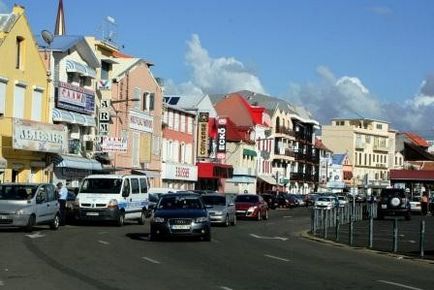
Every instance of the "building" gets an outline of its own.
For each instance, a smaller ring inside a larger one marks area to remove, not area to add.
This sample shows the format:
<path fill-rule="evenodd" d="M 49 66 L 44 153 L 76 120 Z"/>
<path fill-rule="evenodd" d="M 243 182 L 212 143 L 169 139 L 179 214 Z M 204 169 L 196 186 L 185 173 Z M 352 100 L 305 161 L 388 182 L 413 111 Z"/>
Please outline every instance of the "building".
<path fill-rule="evenodd" d="M 172 188 L 182 190 L 193 190 L 198 177 L 197 167 L 195 164 L 195 132 L 194 127 L 196 114 L 165 103 L 163 106 L 164 110 L 163 119 L 163 125 L 162 162 L 161 182 L 163 187 Z"/>
<path fill-rule="evenodd" d="M 318 167 L 316 180 L 318 180 L 318 191 L 327 191 L 328 189 L 327 184 L 329 180 L 330 172 L 332 165 L 332 158 L 333 152 L 325 146 L 320 138 L 316 138 L 315 143 L 315 147 L 318 153 L 317 155 L 319 167 Z"/>
<path fill-rule="evenodd" d="M 329 169 L 328 176 L 327 188 L 332 191 L 342 192 L 349 191 L 352 184 L 352 166 L 349 160 L 349 157 L 347 153 L 336 153 L 332 155 L 332 161 Z"/>
<path fill-rule="evenodd" d="M 389 130 L 389 123 L 377 119 L 357 117 L 350 117 L 346 118 L 336 118 L 332 120 L 331 125 L 322 126 L 322 141 L 334 152 L 347 152 L 349 158 L 349 162 L 353 165 L 353 174 L 352 187 L 358 188 L 373 189 L 385 187 L 389 185 L 389 161 L 390 155 L 394 153 L 394 147 L 390 145 L 393 139 L 390 135 L 394 132 Z"/>
<path fill-rule="evenodd" d="M 49 103 L 50 93 L 49 84 L 51 80 L 47 75 L 47 71 L 43 60 L 40 55 L 23 7 L 15 5 L 11 14 L 0 14 L 0 148 L 0 182 L 46 182 L 51 181 L 52 169 L 49 165 L 48 153 L 59 154 L 65 153 L 68 147 L 66 127 L 60 125 L 51 125 L 50 120 L 50 110 Z"/>

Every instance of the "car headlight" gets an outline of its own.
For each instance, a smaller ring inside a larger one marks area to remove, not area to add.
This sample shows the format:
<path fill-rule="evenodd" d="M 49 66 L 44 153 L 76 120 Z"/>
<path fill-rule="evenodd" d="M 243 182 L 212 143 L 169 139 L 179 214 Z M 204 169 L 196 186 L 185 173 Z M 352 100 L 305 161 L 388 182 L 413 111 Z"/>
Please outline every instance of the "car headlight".
<path fill-rule="evenodd" d="M 254 207 L 251 207 L 246 211 L 250 212 L 254 212 L 257 208 L 257 206 L 252 206 Z"/>
<path fill-rule="evenodd" d="M 152 222 L 159 223 L 164 223 L 165 221 L 165 219 L 161 217 L 153 217 Z"/>
<path fill-rule="evenodd" d="M 111 199 L 113 200 L 110 200 L 107 206 L 109 208 L 116 208 L 118 207 L 118 203 L 116 199 Z"/>
<path fill-rule="evenodd" d="M 208 217 L 199 217 L 195 219 L 196 224 L 197 223 L 201 223 L 206 222 L 208 221 Z"/>

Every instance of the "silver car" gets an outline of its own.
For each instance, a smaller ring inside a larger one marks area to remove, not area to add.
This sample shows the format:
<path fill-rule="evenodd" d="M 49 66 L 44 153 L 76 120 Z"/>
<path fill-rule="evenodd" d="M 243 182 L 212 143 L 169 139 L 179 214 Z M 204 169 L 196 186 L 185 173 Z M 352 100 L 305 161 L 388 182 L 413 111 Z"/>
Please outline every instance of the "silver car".
<path fill-rule="evenodd" d="M 231 198 L 224 195 L 218 194 L 206 194 L 202 195 L 202 199 L 207 208 L 208 212 L 209 212 L 210 220 L 212 224 L 221 224 L 225 226 L 234 225 L 236 224 L 236 216 L 235 205 Z"/>
<path fill-rule="evenodd" d="M 6 183 L 0 185 L 0 228 L 11 227 L 22 227 L 27 231 L 31 231 L 35 225 L 44 224 L 48 224 L 52 230 L 58 229 L 60 222 L 59 207 L 54 185 L 46 183 L 30 184 Z"/>

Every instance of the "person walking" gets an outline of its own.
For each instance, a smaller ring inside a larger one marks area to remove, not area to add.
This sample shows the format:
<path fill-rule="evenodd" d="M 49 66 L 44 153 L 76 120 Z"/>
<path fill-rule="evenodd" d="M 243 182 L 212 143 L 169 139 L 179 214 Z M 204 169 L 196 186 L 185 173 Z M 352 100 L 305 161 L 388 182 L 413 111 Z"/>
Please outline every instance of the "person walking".
<path fill-rule="evenodd" d="M 428 193 L 426 192 L 424 192 L 421 198 L 421 212 L 423 216 L 427 215 L 428 211 Z"/>
<path fill-rule="evenodd" d="M 60 183 L 57 183 L 58 199 L 59 204 L 60 224 L 62 226 L 64 226 L 66 222 L 66 202 L 68 191 L 66 187 L 67 186 L 63 186 L 62 182 L 58 182 Z"/>

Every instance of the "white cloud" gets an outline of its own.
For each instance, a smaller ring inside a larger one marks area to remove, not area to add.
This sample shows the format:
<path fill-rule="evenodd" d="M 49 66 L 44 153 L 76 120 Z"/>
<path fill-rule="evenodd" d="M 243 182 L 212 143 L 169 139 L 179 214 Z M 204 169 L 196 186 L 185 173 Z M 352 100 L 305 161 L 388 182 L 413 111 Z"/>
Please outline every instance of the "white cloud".
<path fill-rule="evenodd" d="M 201 91 L 206 94 L 221 93 L 225 93 L 245 89 L 254 91 L 260 93 L 266 93 L 258 77 L 247 69 L 242 62 L 232 57 L 226 57 L 214 58 L 210 56 L 207 50 L 203 48 L 198 35 L 194 34 L 189 42 L 187 42 L 188 49 L 185 58 L 186 64 L 191 70 L 191 81 L 181 84 L 176 84 L 172 81 L 169 83 L 172 85 L 166 87 L 167 92 L 172 93 L 179 92 L 190 93 L 184 91 L 190 88 L 194 92 Z"/>

